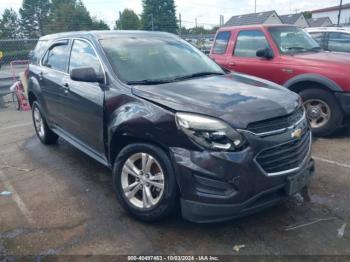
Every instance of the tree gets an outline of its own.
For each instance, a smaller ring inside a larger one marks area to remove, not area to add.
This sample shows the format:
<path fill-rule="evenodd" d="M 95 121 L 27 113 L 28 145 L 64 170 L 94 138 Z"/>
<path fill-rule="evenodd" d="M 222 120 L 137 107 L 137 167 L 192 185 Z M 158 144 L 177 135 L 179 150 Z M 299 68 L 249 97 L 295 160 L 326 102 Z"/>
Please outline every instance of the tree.
<path fill-rule="evenodd" d="M 20 30 L 20 21 L 18 16 L 16 12 L 11 8 L 10 9 L 6 8 L 4 11 L 0 20 L 0 38 L 3 39 L 14 39 L 19 38 L 21 37 Z"/>
<path fill-rule="evenodd" d="M 23 0 L 22 6 L 19 11 L 21 18 L 21 24 L 23 31 L 24 35 L 29 38 L 37 38 L 44 35 L 44 26 L 48 21 L 49 13 L 50 15 L 51 4 L 49 0 Z"/>
<path fill-rule="evenodd" d="M 142 23 L 142 27 L 144 30 L 148 30 L 165 31 L 173 33 L 177 33 L 178 29 L 174 0 L 143 0 L 143 4 Z"/>
<path fill-rule="evenodd" d="M 304 12 L 303 13 L 305 18 L 308 19 L 312 18 L 312 13 L 310 11 L 306 11 Z"/>
<path fill-rule="evenodd" d="M 51 23 L 47 24 L 46 31 L 50 33 L 64 32 L 69 31 L 90 30 L 100 28 L 98 27 L 108 28 L 108 26 L 102 21 L 93 20 L 88 11 L 84 5 L 81 0 L 52 0 L 52 11 L 49 18 L 50 22 Z"/>
<path fill-rule="evenodd" d="M 136 13 L 132 10 L 128 9 L 123 9 L 125 10 L 121 13 L 119 13 L 119 20 L 116 21 L 116 25 L 115 28 L 121 30 L 135 30 L 140 29 L 140 20 Z"/>
<path fill-rule="evenodd" d="M 100 19 L 99 21 L 96 17 L 92 18 L 92 28 L 90 29 L 95 30 L 110 30 L 110 27 L 102 20 Z"/>

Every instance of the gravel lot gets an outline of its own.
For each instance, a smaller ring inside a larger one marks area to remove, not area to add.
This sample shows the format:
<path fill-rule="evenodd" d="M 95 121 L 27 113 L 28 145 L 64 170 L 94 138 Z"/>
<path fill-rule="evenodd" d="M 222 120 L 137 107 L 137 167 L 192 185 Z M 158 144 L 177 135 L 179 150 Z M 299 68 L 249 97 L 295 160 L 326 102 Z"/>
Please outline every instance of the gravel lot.
<path fill-rule="evenodd" d="M 316 254 L 321 255 L 350 254 L 350 131 L 343 130 L 330 139 L 319 139 L 314 142 L 313 152 L 317 170 L 310 191 L 311 199 L 302 202 L 292 199 L 284 204 L 255 215 L 224 223 L 203 225 L 190 223 L 181 219 L 179 215 L 160 223 L 152 224 L 144 224 L 131 219 L 122 209 L 115 198 L 111 183 L 110 171 L 85 155 L 61 139 L 56 146 L 49 147 L 42 145 L 34 135 L 30 112 L 17 112 L 12 107 L 0 110 L 0 192 L 9 191 L 11 195 L 0 195 L 0 255 L 23 255 L 78 254 L 84 255 L 99 254 L 198 254 L 237 254 L 232 248 L 236 245 L 245 245 L 238 254 L 281 255 L 290 254 Z"/>

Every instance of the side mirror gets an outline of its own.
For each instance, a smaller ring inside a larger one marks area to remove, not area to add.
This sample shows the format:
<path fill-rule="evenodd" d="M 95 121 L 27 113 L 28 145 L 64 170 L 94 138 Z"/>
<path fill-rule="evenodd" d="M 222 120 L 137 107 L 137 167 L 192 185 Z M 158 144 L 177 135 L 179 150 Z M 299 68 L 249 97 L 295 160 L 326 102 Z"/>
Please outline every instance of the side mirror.
<path fill-rule="evenodd" d="M 260 48 L 262 49 L 258 49 L 256 53 L 256 56 L 259 57 L 268 59 L 272 59 L 274 56 L 273 52 L 271 48 Z"/>
<path fill-rule="evenodd" d="M 97 74 L 95 70 L 91 67 L 82 67 L 80 68 L 76 68 L 71 70 L 70 74 L 70 78 L 75 81 L 88 82 L 93 82 L 104 83 L 104 77 Z"/>

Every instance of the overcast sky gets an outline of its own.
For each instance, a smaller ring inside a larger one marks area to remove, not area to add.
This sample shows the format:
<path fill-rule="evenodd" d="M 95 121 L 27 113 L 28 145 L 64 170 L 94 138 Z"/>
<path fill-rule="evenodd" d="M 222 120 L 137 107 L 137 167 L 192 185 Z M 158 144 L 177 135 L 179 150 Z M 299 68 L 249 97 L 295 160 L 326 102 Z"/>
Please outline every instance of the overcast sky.
<path fill-rule="evenodd" d="M 177 8 L 177 14 L 181 13 L 184 27 L 193 27 L 195 22 L 195 18 L 197 18 L 198 25 L 203 25 L 206 27 L 211 27 L 214 25 L 219 24 L 219 17 L 221 13 L 223 15 L 226 22 L 231 16 L 236 15 L 254 12 L 254 0 L 215 0 L 211 1 L 197 0 L 174 0 Z M 133 9 L 137 14 L 141 14 L 142 10 L 142 0 L 82 0 L 92 15 L 104 20 L 108 25 L 113 25 L 118 16 L 118 12 L 123 10 L 125 8 Z M 337 0 L 257 0 L 257 11 L 268 11 L 274 9 L 280 14 L 286 14 L 310 10 L 337 5 L 341 1 Z M 17 10 L 21 6 L 22 0 L 1 0 L 0 5 L 1 14 L 4 8 L 11 7 Z M 350 3 L 350 0 L 343 0 L 343 3 Z"/>

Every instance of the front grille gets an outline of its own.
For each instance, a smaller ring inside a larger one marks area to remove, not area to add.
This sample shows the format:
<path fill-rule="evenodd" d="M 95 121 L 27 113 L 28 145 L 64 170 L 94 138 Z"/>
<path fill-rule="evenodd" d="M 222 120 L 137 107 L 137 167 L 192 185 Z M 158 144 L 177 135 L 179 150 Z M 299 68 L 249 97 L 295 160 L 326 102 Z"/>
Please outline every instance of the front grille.
<path fill-rule="evenodd" d="M 248 124 L 247 129 L 247 130 L 256 134 L 258 134 L 270 132 L 285 128 L 292 126 L 297 122 L 303 117 L 304 111 L 303 107 L 301 107 L 295 111 L 291 114 L 284 116 L 265 120 Z"/>
<path fill-rule="evenodd" d="M 267 149 L 258 154 L 256 160 L 261 167 L 267 174 L 271 175 L 274 173 L 279 173 L 298 168 L 302 165 L 309 152 L 311 140 L 311 135 L 309 131 L 304 133 L 300 139 L 295 139 L 288 142 L 272 148 Z"/>

